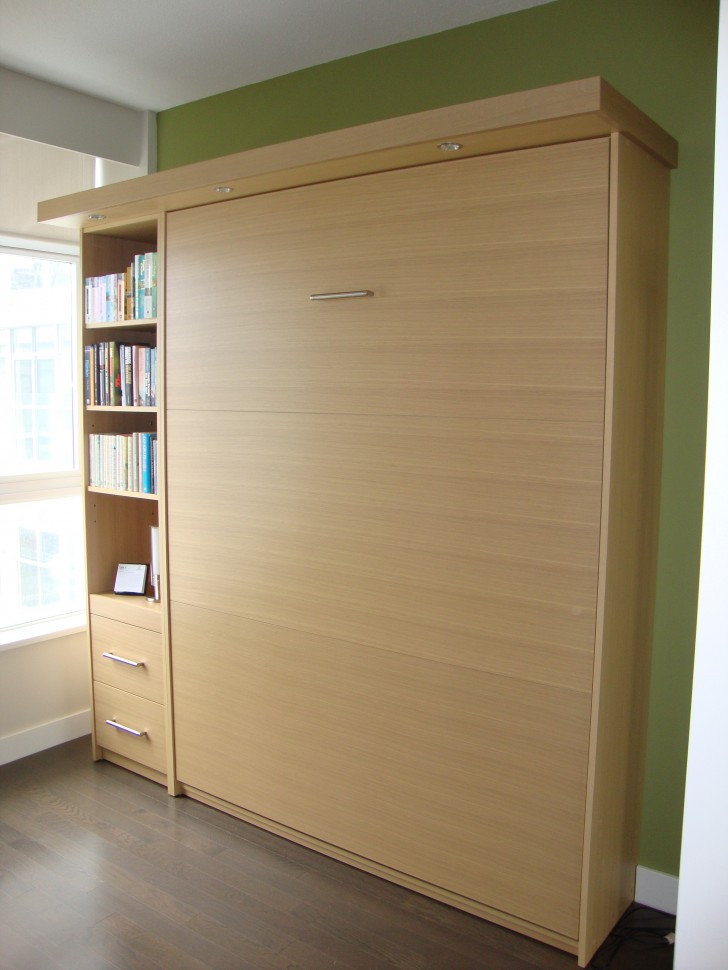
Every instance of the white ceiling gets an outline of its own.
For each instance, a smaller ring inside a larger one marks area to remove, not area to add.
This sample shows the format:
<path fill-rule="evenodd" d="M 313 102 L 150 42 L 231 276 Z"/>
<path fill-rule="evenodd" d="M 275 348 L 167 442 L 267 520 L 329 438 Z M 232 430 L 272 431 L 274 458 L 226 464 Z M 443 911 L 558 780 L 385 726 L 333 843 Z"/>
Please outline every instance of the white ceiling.
<path fill-rule="evenodd" d="M 0 0 L 0 66 L 135 108 L 156 111 L 339 58 L 546 3 L 553 0 Z"/>

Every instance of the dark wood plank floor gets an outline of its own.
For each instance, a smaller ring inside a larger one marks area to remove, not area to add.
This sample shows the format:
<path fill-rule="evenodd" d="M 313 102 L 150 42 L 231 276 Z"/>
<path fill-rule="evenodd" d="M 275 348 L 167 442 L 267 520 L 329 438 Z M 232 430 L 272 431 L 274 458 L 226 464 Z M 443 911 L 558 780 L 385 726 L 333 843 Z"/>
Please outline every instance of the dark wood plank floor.
<path fill-rule="evenodd" d="M 575 958 L 351 868 L 185 798 L 171 799 L 162 787 L 105 762 L 92 763 L 88 739 L 80 739 L 0 768 L 0 970 L 206 970 L 484 970 L 576 970 Z"/>

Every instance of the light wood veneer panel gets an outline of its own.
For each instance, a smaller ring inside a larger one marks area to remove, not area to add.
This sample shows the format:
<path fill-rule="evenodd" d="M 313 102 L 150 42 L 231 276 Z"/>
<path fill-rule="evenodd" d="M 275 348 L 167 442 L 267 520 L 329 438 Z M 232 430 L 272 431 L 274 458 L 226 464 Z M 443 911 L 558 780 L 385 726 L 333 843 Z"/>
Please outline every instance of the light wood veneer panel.
<path fill-rule="evenodd" d="M 168 217 L 168 510 L 176 739 L 179 782 L 383 864 L 576 940 L 599 555 L 605 381 L 608 142 L 601 140 L 303 189 Z M 310 292 L 374 289 L 372 299 L 310 303 Z"/>
<path fill-rule="evenodd" d="M 603 419 L 607 155 L 606 140 L 574 146 L 560 146 L 312 187 L 169 216 L 168 262 L 169 361 L 168 404 L 170 409 L 298 410 L 478 415 L 598 422 Z M 373 298 L 310 302 L 311 293 L 371 288 Z"/>
<path fill-rule="evenodd" d="M 576 935 L 589 708 L 586 695 L 342 643 L 173 603 L 178 774 L 180 781 L 346 849 L 572 937 Z"/>
<path fill-rule="evenodd" d="M 171 593 L 173 599 L 409 653 L 524 674 L 537 642 L 553 648 L 554 664 L 535 664 L 536 675 L 588 689 L 594 630 L 604 381 L 607 141 L 599 141 L 460 163 L 363 179 L 169 217 L 169 482 Z M 373 300 L 310 304 L 311 290 L 353 288 L 363 271 L 386 282 Z M 200 356 L 198 323 L 205 312 L 215 321 L 215 337 Z"/>
<path fill-rule="evenodd" d="M 169 415 L 169 482 L 171 598 L 309 631 L 457 663 L 524 671 L 515 644 L 541 642 L 543 654 L 537 670 L 548 670 L 548 651 L 553 644 L 555 666 L 544 676 L 589 688 L 594 631 L 598 537 L 598 484 L 587 481 L 582 487 L 594 500 L 589 521 L 538 518 L 524 502 L 515 514 L 504 515 L 487 505 L 489 467 L 508 468 L 507 450 L 516 449 L 518 467 L 551 471 L 555 503 L 561 493 L 560 471 L 572 442 L 530 439 L 531 457 L 522 443 L 484 433 L 472 422 L 304 415 L 176 414 Z M 573 445 L 573 463 L 593 479 L 600 466 L 600 448 L 578 438 Z M 543 478 L 538 485 L 548 495 L 551 482 Z M 514 645 L 501 656 L 504 637 Z M 519 482 L 512 481 L 511 494 L 517 498 Z"/>

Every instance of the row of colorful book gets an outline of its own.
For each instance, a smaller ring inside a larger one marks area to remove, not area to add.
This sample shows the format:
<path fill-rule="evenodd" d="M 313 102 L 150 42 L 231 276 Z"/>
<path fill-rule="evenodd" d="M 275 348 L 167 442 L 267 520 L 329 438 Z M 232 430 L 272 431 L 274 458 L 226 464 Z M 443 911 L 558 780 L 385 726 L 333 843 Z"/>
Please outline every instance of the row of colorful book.
<path fill-rule="evenodd" d="M 84 398 L 86 405 L 117 406 L 157 406 L 157 348 L 139 344 L 129 345 L 112 340 L 84 346 Z"/>
<path fill-rule="evenodd" d="M 85 303 L 84 320 L 88 324 L 140 319 L 152 319 L 157 317 L 157 252 L 150 252 L 134 256 L 133 260 L 124 272 L 86 278 L 84 298 Z"/>
<path fill-rule="evenodd" d="M 143 432 L 124 434 L 89 434 L 89 484 L 93 486 L 149 494 L 158 494 L 158 453 L 156 433 Z"/>

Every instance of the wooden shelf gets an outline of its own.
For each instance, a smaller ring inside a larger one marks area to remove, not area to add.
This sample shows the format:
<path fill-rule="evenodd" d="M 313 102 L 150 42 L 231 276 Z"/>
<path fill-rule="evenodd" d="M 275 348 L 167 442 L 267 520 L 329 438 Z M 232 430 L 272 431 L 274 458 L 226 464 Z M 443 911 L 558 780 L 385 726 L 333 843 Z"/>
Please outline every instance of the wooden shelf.
<path fill-rule="evenodd" d="M 116 489 L 89 485 L 87 489 L 89 493 L 112 495 L 118 496 L 126 498 L 143 499 L 157 501 L 159 497 L 157 493 L 146 493 L 120 489 Z"/>
<path fill-rule="evenodd" d="M 144 329 L 149 327 L 156 328 L 158 320 L 155 318 L 129 319 L 113 321 L 84 323 L 85 330 L 104 330 L 112 328 Z"/>
<path fill-rule="evenodd" d="M 157 406 L 141 406 L 127 405 L 119 406 L 97 405 L 85 405 L 86 412 L 109 412 L 132 413 L 158 413 L 159 409 Z"/>

